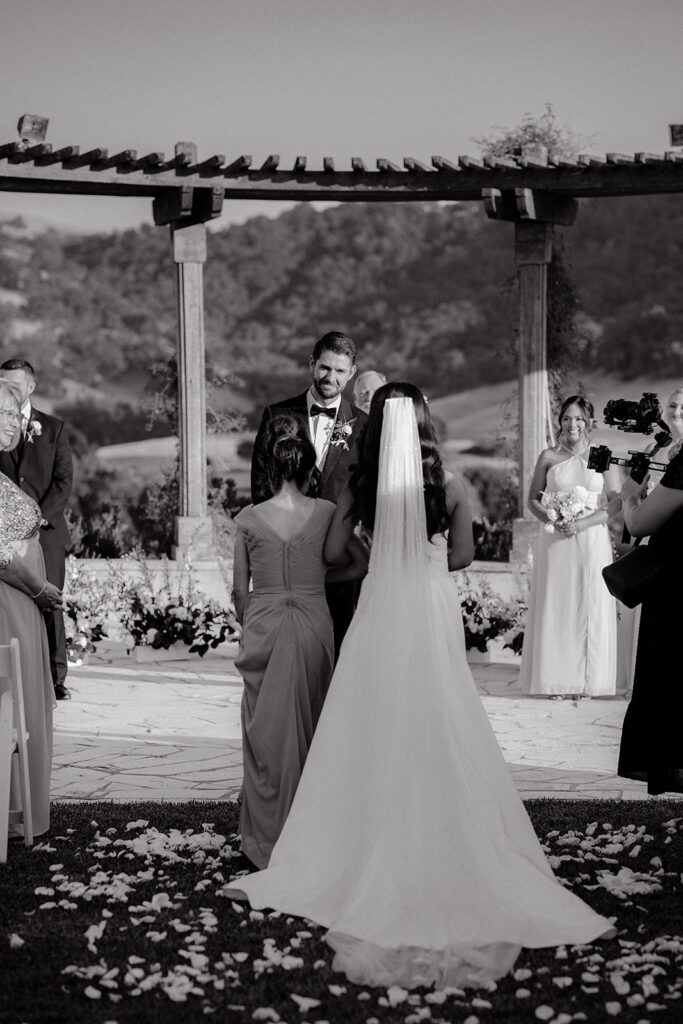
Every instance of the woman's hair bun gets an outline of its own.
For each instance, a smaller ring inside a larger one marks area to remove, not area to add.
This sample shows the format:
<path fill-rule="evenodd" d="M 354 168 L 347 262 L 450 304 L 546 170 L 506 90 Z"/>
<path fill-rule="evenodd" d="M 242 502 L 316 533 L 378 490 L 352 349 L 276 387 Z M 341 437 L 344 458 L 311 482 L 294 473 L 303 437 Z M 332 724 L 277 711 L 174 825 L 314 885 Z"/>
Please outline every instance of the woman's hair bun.
<path fill-rule="evenodd" d="M 307 433 L 307 427 L 301 419 L 287 413 L 276 416 L 271 420 L 266 438 L 266 460 L 271 487 L 274 492 L 286 481 L 294 480 L 298 485 L 303 485 L 316 463 L 316 453 Z"/>
<path fill-rule="evenodd" d="M 273 453 L 275 457 L 284 459 L 290 458 L 303 447 L 303 439 L 295 433 L 285 433 L 275 438 L 273 445 Z"/>

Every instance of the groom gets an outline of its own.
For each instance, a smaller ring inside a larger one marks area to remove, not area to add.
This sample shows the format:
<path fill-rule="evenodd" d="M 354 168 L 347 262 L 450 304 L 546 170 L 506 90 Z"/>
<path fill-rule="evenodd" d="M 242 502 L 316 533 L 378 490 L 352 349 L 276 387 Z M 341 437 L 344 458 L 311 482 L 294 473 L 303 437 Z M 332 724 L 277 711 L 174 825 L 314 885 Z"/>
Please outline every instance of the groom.
<path fill-rule="evenodd" d="M 256 504 L 271 497 L 265 460 L 264 440 L 267 425 L 274 416 L 286 412 L 299 416 L 305 423 L 316 451 L 320 485 L 313 487 L 317 496 L 336 503 L 348 479 L 351 468 L 357 460 L 357 444 L 360 430 L 367 417 L 363 412 L 344 398 L 342 392 L 356 372 L 356 348 L 351 338 L 340 332 L 333 331 L 324 335 L 316 344 L 309 358 L 312 377 L 311 388 L 297 396 L 266 406 L 254 444 L 251 471 L 251 485 L 252 501 Z M 355 581 L 326 585 L 326 595 L 334 627 L 336 656 L 354 612 L 357 588 Z"/>

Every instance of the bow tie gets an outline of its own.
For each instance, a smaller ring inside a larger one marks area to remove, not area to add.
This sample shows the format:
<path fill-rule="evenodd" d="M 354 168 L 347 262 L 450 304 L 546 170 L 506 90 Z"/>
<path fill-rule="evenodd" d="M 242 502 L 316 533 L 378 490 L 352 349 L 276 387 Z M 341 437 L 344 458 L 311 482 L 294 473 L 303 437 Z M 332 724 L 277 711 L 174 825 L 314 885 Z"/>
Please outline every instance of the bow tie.
<path fill-rule="evenodd" d="M 335 418 L 337 414 L 337 410 L 336 407 L 323 407 L 316 404 L 312 404 L 310 410 L 310 416 L 312 417 L 322 415 L 331 418 Z"/>

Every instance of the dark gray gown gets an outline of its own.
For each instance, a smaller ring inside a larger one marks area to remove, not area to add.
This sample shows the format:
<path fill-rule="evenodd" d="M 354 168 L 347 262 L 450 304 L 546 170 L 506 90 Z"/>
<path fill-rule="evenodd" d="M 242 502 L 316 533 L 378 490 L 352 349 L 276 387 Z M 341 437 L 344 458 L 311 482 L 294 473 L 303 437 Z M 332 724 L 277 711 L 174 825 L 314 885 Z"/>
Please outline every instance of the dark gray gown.
<path fill-rule="evenodd" d="M 244 775 L 240 824 L 243 851 L 258 868 L 266 867 L 295 795 L 332 674 L 334 661 L 333 627 L 325 596 L 325 565 L 322 552 L 325 538 L 335 507 L 332 503 L 316 498 L 314 510 L 302 529 L 285 541 L 265 521 L 255 505 L 245 508 L 234 520 L 245 536 L 253 585 L 245 613 L 241 649 L 235 663 L 245 682 L 242 704 L 243 767 Z"/>

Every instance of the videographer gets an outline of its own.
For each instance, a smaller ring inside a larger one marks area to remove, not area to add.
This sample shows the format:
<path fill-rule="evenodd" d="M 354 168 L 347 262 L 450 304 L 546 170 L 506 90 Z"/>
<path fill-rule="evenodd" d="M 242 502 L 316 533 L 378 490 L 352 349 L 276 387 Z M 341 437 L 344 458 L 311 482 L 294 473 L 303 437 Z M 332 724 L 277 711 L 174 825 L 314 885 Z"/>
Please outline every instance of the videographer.
<path fill-rule="evenodd" d="M 683 687 L 680 676 L 680 585 L 683 566 L 683 449 L 678 445 L 659 484 L 647 495 L 648 476 L 640 484 L 628 477 L 621 492 L 625 525 L 634 538 L 649 537 L 649 549 L 662 559 L 662 570 L 658 575 L 656 588 L 642 603 L 632 698 L 624 719 L 619 757 L 618 774 L 624 777 L 646 781 L 649 795 L 683 791 L 683 742 L 681 730 L 683 719 Z M 676 434 L 683 435 L 683 423 L 678 430 L 676 422 L 681 410 L 672 416 L 670 398 L 668 419 Z M 680 401 L 683 392 L 674 392 L 671 398 Z"/>
<path fill-rule="evenodd" d="M 676 388 L 670 396 L 664 414 L 664 420 L 670 431 L 672 439 L 671 445 L 665 449 L 668 462 L 677 454 L 683 444 L 683 388 Z M 657 456 L 662 449 L 656 443 L 648 449 L 648 455 Z"/>
<path fill-rule="evenodd" d="M 638 632 L 640 627 L 641 605 L 631 608 L 618 604 L 617 645 L 617 694 L 630 700 L 633 690 Z M 649 459 L 656 459 L 661 465 L 669 462 L 683 445 L 683 388 L 676 388 L 670 396 L 663 414 L 663 424 L 668 428 L 670 441 L 663 434 L 643 452 Z M 622 507 L 608 522 L 612 543 L 618 556 L 630 551 L 632 540 L 624 530 L 625 525 Z M 664 470 L 655 466 L 648 469 L 650 477 L 647 487 L 649 493 L 660 481 Z"/>
<path fill-rule="evenodd" d="M 528 508 L 543 525 L 535 547 L 529 607 L 520 674 L 521 690 L 532 695 L 560 699 L 615 695 L 616 684 L 616 604 L 603 585 L 599 569 L 613 560 L 607 527 L 608 501 L 604 474 L 588 468 L 587 458 L 594 413 L 592 404 L 583 396 L 573 394 L 562 403 L 559 416 L 560 431 L 556 445 L 540 453 L 529 489 Z"/>

